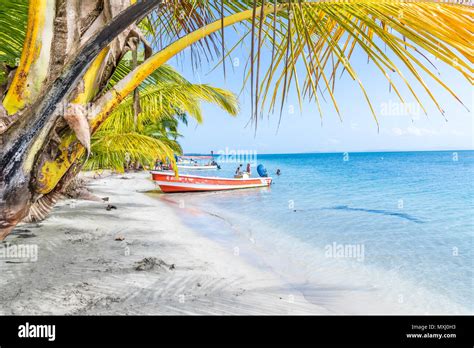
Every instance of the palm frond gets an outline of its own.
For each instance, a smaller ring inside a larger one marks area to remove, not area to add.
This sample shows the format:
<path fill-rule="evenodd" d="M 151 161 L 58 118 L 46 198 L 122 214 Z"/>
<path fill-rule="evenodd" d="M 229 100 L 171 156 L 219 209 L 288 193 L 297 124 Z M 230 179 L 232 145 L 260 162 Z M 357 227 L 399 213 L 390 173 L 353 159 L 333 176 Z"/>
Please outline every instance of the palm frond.
<path fill-rule="evenodd" d="M 352 63 L 353 52 L 362 51 L 376 68 L 387 80 L 390 87 L 403 102 L 407 96 L 415 99 L 425 111 L 420 94 L 424 92 L 439 110 L 444 113 L 433 90 L 433 84 L 441 87 L 462 103 L 452 88 L 437 75 L 434 60 L 449 65 L 472 83 L 474 52 L 472 45 L 472 23 L 473 7 L 467 4 L 438 0 L 415 1 L 407 0 L 331 0 L 309 1 L 298 0 L 284 1 L 237 1 L 170 1 L 168 7 L 162 9 L 166 14 L 162 17 L 155 15 L 153 28 L 155 37 L 167 39 L 158 48 L 163 49 L 178 37 L 184 37 L 192 30 L 200 30 L 212 21 L 221 21 L 221 13 L 234 14 L 245 11 L 253 13 L 240 23 L 245 36 L 251 36 L 250 58 L 246 73 L 245 82 L 250 82 L 252 99 L 252 117 L 255 122 L 263 109 L 273 112 L 277 103 L 284 102 L 290 90 L 295 88 L 300 106 L 303 98 L 315 101 L 321 114 L 321 100 L 329 100 L 337 114 L 342 117 L 335 94 L 336 80 L 342 74 L 348 74 L 360 90 L 375 120 L 378 120 L 369 94 L 363 82 L 367 77 Z M 220 57 L 220 65 L 228 55 L 218 48 L 223 30 L 216 30 L 206 36 L 205 43 L 199 41 L 190 46 L 206 50 L 206 59 Z M 259 62 L 265 44 L 271 47 L 271 62 L 270 67 L 261 78 Z M 187 13 L 178 20 L 174 16 L 183 11 Z M 304 67 L 304 79 L 298 70 L 298 66 Z M 261 18 L 264 5 L 267 9 L 265 19 Z M 187 11 L 194 2 L 193 13 Z"/>
<path fill-rule="evenodd" d="M 13 67 L 17 66 L 21 53 L 26 33 L 26 29 L 28 17 L 28 0 L 22 0 L 14 1 L 8 0 L 0 0 L 0 65 L 4 64 Z M 0 85 L 6 77 L 4 74 L 3 69 L 0 69 Z"/>
<path fill-rule="evenodd" d="M 404 101 L 399 86 L 401 81 L 418 103 L 422 105 L 421 99 L 413 84 L 413 79 L 422 88 L 440 111 L 444 112 L 425 76 L 449 92 L 457 100 L 462 103 L 453 90 L 443 82 L 439 76 L 432 71 L 435 58 L 449 65 L 472 83 L 473 63 L 472 35 L 467 28 L 469 19 L 473 14 L 473 7 L 441 1 L 398 1 L 362 0 L 328 1 L 299 1 L 297 5 L 291 2 L 280 6 L 278 23 L 280 31 L 275 31 L 276 24 L 269 18 L 256 26 L 264 25 L 263 38 L 272 44 L 272 56 L 271 67 L 257 87 L 256 97 L 262 108 L 267 106 L 268 110 L 273 110 L 277 101 L 285 102 L 285 98 L 291 88 L 295 88 L 300 103 L 302 96 L 315 101 L 321 113 L 320 97 L 329 96 L 336 112 L 340 115 L 340 110 L 334 93 L 336 77 L 346 72 L 359 87 L 369 106 L 373 117 L 377 120 L 376 113 L 362 81 L 362 72 L 358 72 L 351 62 L 351 54 L 357 49 L 362 50 L 387 80 L 400 99 Z M 302 63 L 305 68 L 305 79 L 300 87 L 296 67 Z M 258 82 L 258 73 L 248 72 L 252 81 L 255 74 Z M 257 115 L 253 113 L 253 118 L 256 123 Z M 258 51 L 253 59 L 258 59 Z M 410 76 L 404 76 L 406 70 Z M 384 45 L 390 52 L 385 52 Z"/>
<path fill-rule="evenodd" d="M 91 152 L 92 152 L 85 165 L 85 169 L 94 170 L 106 168 L 112 168 L 124 172 L 124 165 L 128 162 L 138 162 L 146 166 L 152 166 L 157 159 L 161 159 L 164 163 L 168 159 L 173 159 L 177 148 L 175 145 L 171 145 L 172 140 L 168 140 L 159 139 L 135 132 L 116 134 L 102 131 L 98 131 L 94 136 L 92 140 Z"/>
<path fill-rule="evenodd" d="M 150 85 L 164 84 L 169 83 L 183 83 L 188 82 L 175 68 L 168 64 L 164 64 L 157 69 L 149 76 L 142 82 L 138 88 L 142 89 Z M 127 53 L 119 63 L 110 79 L 108 84 L 104 90 L 105 92 L 111 88 L 118 82 L 128 75 L 132 70 L 131 57 Z"/>
<path fill-rule="evenodd" d="M 163 65 L 152 73 L 139 87 L 140 91 L 139 98 L 141 111 L 138 115 L 135 124 L 134 103 L 133 95 L 127 96 L 94 134 L 92 138 L 91 155 L 86 164 L 87 169 L 113 168 L 120 171 L 124 171 L 124 165 L 127 161 L 138 162 L 148 166 L 158 158 L 165 159 L 174 159 L 173 154 L 181 154 L 182 150 L 177 140 L 180 136 L 178 129 L 179 120 L 187 125 L 187 116 L 192 117 L 202 123 L 201 102 L 207 102 L 218 106 L 230 115 L 236 115 L 238 111 L 238 104 L 236 96 L 229 91 L 207 85 L 193 84 L 188 81 L 169 65 Z M 109 83 L 110 89 L 130 71 L 130 67 L 125 58 L 117 67 Z"/>
<path fill-rule="evenodd" d="M 236 96 L 232 93 L 223 89 L 204 84 L 193 84 L 186 80 L 173 69 L 169 66 L 165 65 L 157 69 L 140 87 L 140 103 L 142 111 L 138 116 L 138 129 L 142 130 L 146 125 L 158 122 L 163 119 L 167 118 L 171 118 L 181 114 L 185 114 L 195 119 L 200 123 L 203 119 L 200 104 L 202 101 L 213 104 L 219 107 L 227 113 L 234 116 L 238 113 L 238 102 Z M 133 121 L 133 97 L 128 95 L 114 111 L 112 115 L 102 124 L 101 129 L 114 129 L 119 132 L 132 129 Z M 116 69 L 126 71 L 127 68 Z"/>

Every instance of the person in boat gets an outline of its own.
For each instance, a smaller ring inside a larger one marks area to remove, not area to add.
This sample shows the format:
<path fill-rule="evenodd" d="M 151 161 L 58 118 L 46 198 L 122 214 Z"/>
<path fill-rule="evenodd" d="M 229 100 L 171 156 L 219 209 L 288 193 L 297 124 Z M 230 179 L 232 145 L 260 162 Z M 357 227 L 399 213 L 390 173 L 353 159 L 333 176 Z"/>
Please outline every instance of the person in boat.
<path fill-rule="evenodd" d="M 215 166 L 218 168 L 216 169 L 221 169 L 221 167 L 215 160 L 211 160 L 213 161 L 210 163 L 210 165 Z"/>
<path fill-rule="evenodd" d="M 248 163 L 246 169 L 246 171 L 249 177 L 251 174 L 251 167 L 250 163 Z"/>
<path fill-rule="evenodd" d="M 280 176 L 278 175 L 281 175 L 281 173 L 280 169 L 277 169 L 276 174 L 276 175 Z"/>
<path fill-rule="evenodd" d="M 155 163 L 154 169 L 157 170 L 162 170 L 163 162 L 161 160 L 157 159 Z"/>
<path fill-rule="evenodd" d="M 242 169 L 243 165 L 241 163 L 237 168 L 235 174 L 235 176 L 241 176 L 242 174 Z"/>

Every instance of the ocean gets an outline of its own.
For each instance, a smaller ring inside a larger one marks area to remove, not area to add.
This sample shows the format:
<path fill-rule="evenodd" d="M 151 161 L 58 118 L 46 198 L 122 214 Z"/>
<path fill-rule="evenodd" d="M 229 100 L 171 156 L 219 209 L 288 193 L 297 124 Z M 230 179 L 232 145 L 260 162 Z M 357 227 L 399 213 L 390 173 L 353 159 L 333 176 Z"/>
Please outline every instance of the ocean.
<path fill-rule="evenodd" d="M 319 153 L 267 155 L 257 155 L 256 163 L 263 164 L 274 181 L 270 188 L 204 193 L 163 195 L 163 199 L 174 202 L 183 220 L 200 233 L 214 239 L 239 257 L 244 257 L 255 264 L 279 275 L 290 288 L 302 293 L 307 300 L 325 307 L 336 314 L 367 314 L 372 313 L 395 314 L 457 314 L 474 313 L 473 267 L 474 201 L 474 151 L 442 151 L 436 152 Z M 221 171 L 191 173 L 200 175 L 232 177 L 239 162 L 220 160 Z M 275 175 L 277 168 L 282 172 L 280 176 Z M 257 175 L 254 164 L 252 174 Z"/>

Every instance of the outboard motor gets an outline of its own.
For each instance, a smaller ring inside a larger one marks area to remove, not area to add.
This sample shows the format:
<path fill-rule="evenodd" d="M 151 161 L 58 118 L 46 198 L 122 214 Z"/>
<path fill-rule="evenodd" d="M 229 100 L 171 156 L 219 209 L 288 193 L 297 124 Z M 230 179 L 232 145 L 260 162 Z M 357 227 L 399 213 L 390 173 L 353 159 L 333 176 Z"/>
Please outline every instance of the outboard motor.
<path fill-rule="evenodd" d="M 261 178 L 262 177 L 268 177 L 268 174 L 266 168 L 261 164 L 260 163 L 257 167 L 257 171 Z"/>

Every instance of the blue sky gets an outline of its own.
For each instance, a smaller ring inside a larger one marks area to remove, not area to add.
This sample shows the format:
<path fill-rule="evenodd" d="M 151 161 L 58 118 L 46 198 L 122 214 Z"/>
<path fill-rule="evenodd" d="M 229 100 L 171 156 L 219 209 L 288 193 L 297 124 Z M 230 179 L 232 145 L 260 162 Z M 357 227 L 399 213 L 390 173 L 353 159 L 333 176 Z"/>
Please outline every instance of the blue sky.
<path fill-rule="evenodd" d="M 350 60 L 371 98 L 380 126 L 379 132 L 361 91 L 356 83 L 346 74 L 336 82 L 335 95 L 343 117 L 341 123 L 327 93 L 326 102 L 322 101 L 323 120 L 321 121 L 315 102 L 304 102 L 302 110 L 298 109 L 297 88 L 293 87 L 284 109 L 281 125 L 277 132 L 278 112 L 259 121 L 257 131 L 248 123 L 251 112 L 249 84 L 239 97 L 240 114 L 234 119 L 215 106 L 203 104 L 204 124 L 198 125 L 192 120 L 187 127 L 182 125 L 179 131 L 185 136 L 180 141 L 185 153 L 208 153 L 212 150 L 254 150 L 260 153 L 335 152 L 375 151 L 448 150 L 474 149 L 473 137 L 474 123 L 472 118 L 473 102 L 473 90 L 471 85 L 455 70 L 441 62 L 434 61 L 441 77 L 458 95 L 470 111 L 463 106 L 434 81 L 425 76 L 438 101 L 445 110 L 446 120 L 421 88 L 415 88 L 428 112 L 426 116 L 405 87 L 399 88 L 407 103 L 401 106 L 395 92 L 389 92 L 388 83 L 373 63 L 367 63 L 367 55 L 357 50 Z M 213 65 L 204 64 L 197 72 L 190 68 L 189 51 L 179 61 L 175 59 L 169 62 L 192 82 L 210 84 L 239 93 L 243 85 L 244 69 L 249 50 L 248 45 L 237 48 L 232 54 L 233 61 L 227 61 L 227 75 L 224 81 L 222 66 L 211 72 Z M 270 52 L 264 51 L 261 65 L 263 71 L 268 68 Z M 238 37 L 231 31 L 226 30 L 227 43 Z M 304 69 L 299 69 L 300 79 L 304 76 Z M 230 66 L 239 59 L 237 66 Z M 407 75 L 406 69 L 401 69 Z"/>

